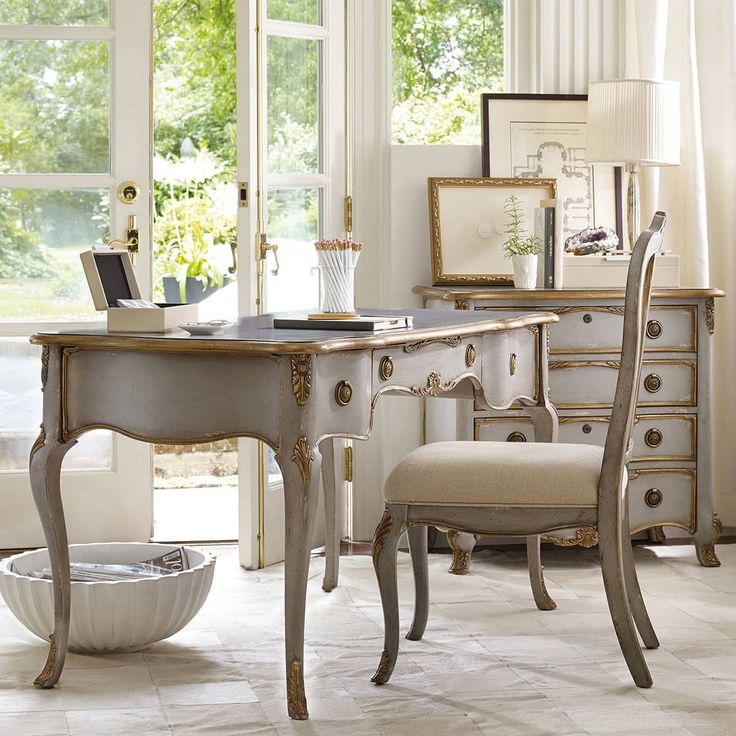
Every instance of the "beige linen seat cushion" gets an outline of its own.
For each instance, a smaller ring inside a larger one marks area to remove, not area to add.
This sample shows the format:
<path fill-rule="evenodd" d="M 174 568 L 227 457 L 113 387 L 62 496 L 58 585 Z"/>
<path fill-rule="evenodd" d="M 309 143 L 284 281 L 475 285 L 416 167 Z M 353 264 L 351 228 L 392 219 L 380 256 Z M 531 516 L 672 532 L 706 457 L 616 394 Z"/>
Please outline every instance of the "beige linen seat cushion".
<path fill-rule="evenodd" d="M 384 499 L 390 503 L 465 506 L 551 506 L 596 507 L 598 486 L 603 454 L 603 447 L 576 444 L 469 441 L 451 441 L 424 445 L 407 454 L 391 472 L 384 486 Z"/>

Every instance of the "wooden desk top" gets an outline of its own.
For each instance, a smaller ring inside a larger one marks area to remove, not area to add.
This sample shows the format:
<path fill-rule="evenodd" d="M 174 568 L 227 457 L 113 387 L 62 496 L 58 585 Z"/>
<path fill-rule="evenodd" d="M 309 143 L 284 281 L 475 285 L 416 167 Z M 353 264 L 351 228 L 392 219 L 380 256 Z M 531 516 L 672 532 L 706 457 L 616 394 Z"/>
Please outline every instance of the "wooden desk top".
<path fill-rule="evenodd" d="M 451 301 L 457 299 L 469 299 L 531 301 L 554 301 L 562 299 L 624 299 L 626 291 L 622 288 L 593 288 L 581 289 L 575 288 L 523 290 L 512 287 L 435 286 L 419 285 L 412 289 L 413 293 L 425 297 Z M 717 288 L 700 288 L 680 287 L 678 288 L 655 288 L 652 292 L 652 298 L 711 298 L 725 296 L 725 292 Z"/>
<path fill-rule="evenodd" d="M 399 310 L 363 309 L 364 314 L 393 316 L 400 315 L 413 315 L 414 328 L 379 332 L 273 329 L 273 314 L 242 318 L 236 324 L 219 334 L 211 336 L 191 336 L 183 331 L 161 334 L 109 333 L 106 328 L 83 327 L 55 332 L 47 331 L 36 333 L 31 338 L 32 344 L 70 346 L 100 349 L 187 353 L 203 351 L 268 355 L 281 354 L 312 354 L 351 350 L 379 348 L 429 340 L 436 340 L 513 329 L 559 321 L 555 314 L 544 312 L 520 315 L 511 311 L 507 315 L 468 311 L 403 309 Z"/>

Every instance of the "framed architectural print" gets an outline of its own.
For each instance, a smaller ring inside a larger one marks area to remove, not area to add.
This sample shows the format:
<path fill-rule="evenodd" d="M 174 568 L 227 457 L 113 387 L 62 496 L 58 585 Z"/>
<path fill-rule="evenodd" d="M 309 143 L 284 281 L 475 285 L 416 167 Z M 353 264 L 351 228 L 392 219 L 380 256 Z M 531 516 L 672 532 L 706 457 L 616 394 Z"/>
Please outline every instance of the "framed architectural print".
<path fill-rule="evenodd" d="M 505 176 L 527 178 L 555 178 L 557 182 L 563 221 L 563 241 L 585 228 L 603 226 L 615 230 L 623 244 L 623 207 L 621 187 L 621 168 L 608 165 L 589 165 L 586 161 L 586 143 L 587 95 L 541 95 L 484 93 L 482 97 L 482 172 L 484 176 Z"/>
<path fill-rule="evenodd" d="M 512 178 L 451 178 L 428 178 L 429 216 L 433 285 L 513 285 L 513 280 L 509 260 L 504 257 L 503 245 L 507 238 L 508 217 L 503 208 L 511 194 L 517 197 L 524 228 L 529 234 L 534 234 L 534 209 L 540 206 L 541 200 L 557 197 L 556 185 L 554 179 Z"/>

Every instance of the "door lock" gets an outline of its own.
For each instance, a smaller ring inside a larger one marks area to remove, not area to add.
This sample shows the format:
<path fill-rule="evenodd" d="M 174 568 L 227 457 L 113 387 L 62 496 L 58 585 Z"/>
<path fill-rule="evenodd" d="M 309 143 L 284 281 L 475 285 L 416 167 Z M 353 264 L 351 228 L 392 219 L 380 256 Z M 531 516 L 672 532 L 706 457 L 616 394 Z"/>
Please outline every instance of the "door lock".
<path fill-rule="evenodd" d="M 129 252 L 133 266 L 136 266 L 137 255 L 139 251 L 139 232 L 137 224 L 137 217 L 129 214 L 127 227 L 125 233 L 125 240 L 112 239 L 109 233 L 105 236 L 104 240 L 105 244 L 111 247 L 118 245 L 125 247 Z"/>
<path fill-rule="evenodd" d="M 266 233 L 261 233 L 258 240 L 256 257 L 260 267 L 262 269 L 267 257 L 268 251 L 273 252 L 275 263 L 275 268 L 271 270 L 272 276 L 277 276 L 280 270 L 280 266 L 277 253 L 278 249 L 278 245 L 268 243 Z"/>

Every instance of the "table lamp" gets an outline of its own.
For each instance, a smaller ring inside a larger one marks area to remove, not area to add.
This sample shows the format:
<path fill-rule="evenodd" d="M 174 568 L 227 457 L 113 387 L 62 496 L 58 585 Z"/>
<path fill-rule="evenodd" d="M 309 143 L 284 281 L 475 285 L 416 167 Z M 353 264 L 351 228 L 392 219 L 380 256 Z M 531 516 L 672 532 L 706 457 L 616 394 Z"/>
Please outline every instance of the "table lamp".
<path fill-rule="evenodd" d="M 679 96 L 679 82 L 640 79 L 616 79 L 589 83 L 588 95 L 586 142 L 586 159 L 589 164 L 598 163 L 624 165 L 629 176 L 627 194 L 628 235 L 629 249 L 632 250 L 640 231 L 640 210 L 638 173 L 641 166 L 679 165 L 680 127 Z"/>

